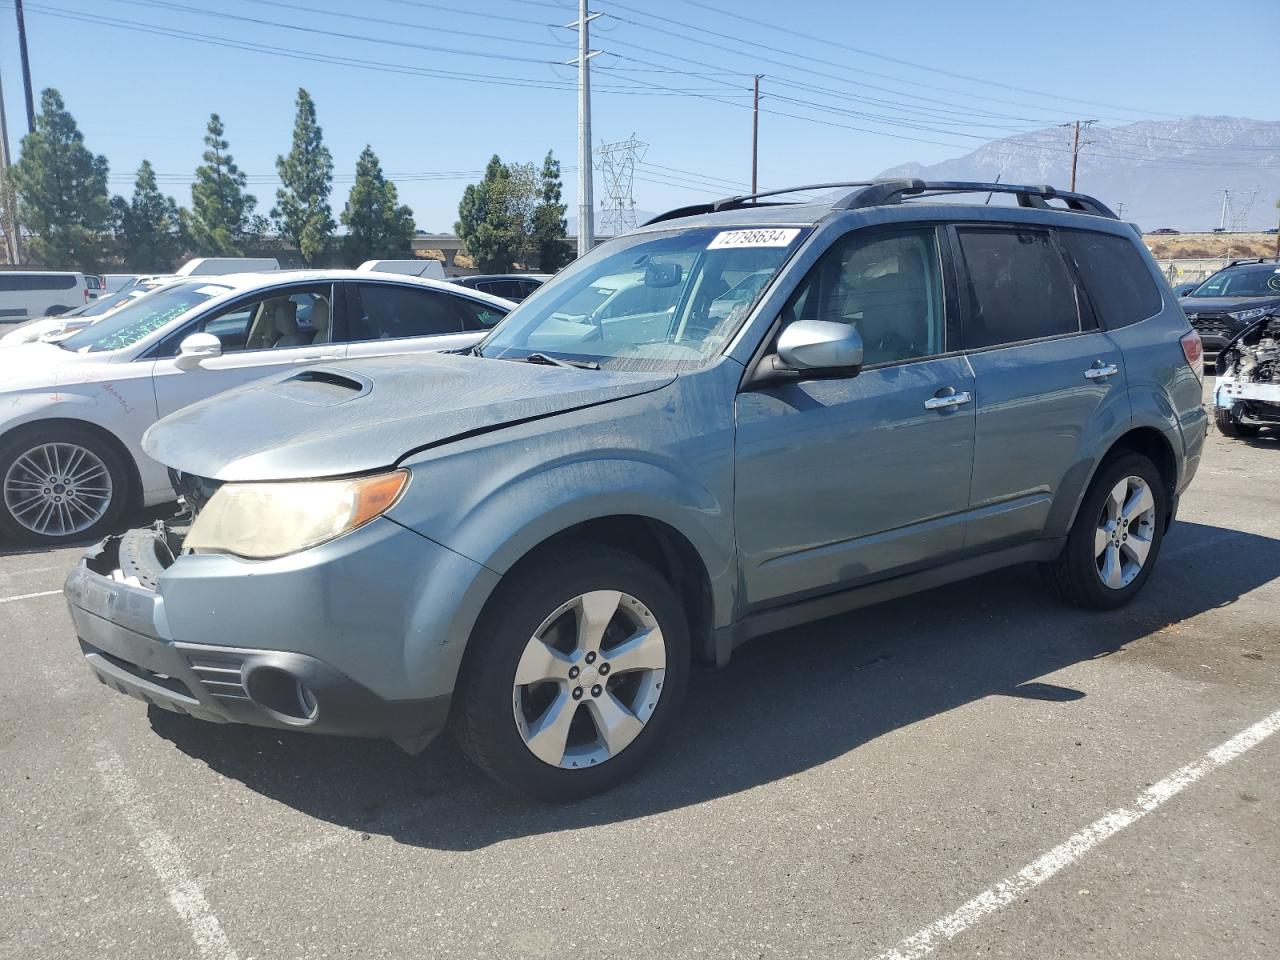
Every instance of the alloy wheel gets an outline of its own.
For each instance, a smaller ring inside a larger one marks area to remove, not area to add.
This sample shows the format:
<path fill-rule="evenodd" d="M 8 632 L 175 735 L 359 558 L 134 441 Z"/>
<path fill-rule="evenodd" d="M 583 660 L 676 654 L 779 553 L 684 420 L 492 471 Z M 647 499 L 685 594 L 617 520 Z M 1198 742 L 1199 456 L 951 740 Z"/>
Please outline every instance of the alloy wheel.
<path fill-rule="evenodd" d="M 1130 476 L 1117 482 L 1104 502 L 1095 534 L 1094 548 L 1097 571 L 1102 583 L 1110 589 L 1119 590 L 1129 585 L 1140 573 L 1149 555 L 1156 528 L 1155 499 L 1146 480 L 1136 476 Z"/>
<path fill-rule="evenodd" d="M 3 481 L 3 495 L 6 508 L 16 522 L 33 533 L 47 537 L 65 537 L 84 532 L 100 521 L 110 509 L 114 492 L 110 471 L 99 455 L 84 446 L 68 442 L 51 442 L 36 446 L 17 457 L 6 472 Z"/>
<path fill-rule="evenodd" d="M 661 696 L 668 654 L 661 628 L 651 611 L 635 597 L 617 590 L 595 590 L 572 598 L 546 618 L 526 645 L 515 672 L 513 695 L 514 721 L 527 748 L 546 764 L 567 769 L 591 767 L 616 756 L 636 739 L 652 715 Z"/>

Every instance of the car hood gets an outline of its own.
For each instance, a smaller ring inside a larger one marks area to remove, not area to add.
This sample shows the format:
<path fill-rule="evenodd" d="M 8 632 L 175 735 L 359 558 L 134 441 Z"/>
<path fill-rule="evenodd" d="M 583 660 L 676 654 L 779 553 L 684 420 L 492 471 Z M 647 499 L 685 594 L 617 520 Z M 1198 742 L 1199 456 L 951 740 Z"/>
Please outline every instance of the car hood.
<path fill-rule="evenodd" d="M 96 366 L 103 362 L 105 354 L 83 354 L 66 351 L 49 342 L 30 342 L 9 345 L 0 350 L 0 391 L 34 388 L 51 387 L 78 382 L 85 366 Z"/>
<path fill-rule="evenodd" d="M 558 367 L 457 355 L 427 353 L 317 366 L 246 386 L 192 405 L 154 424 L 143 438 L 143 449 L 154 459 L 181 472 L 222 481 L 280 480 L 352 474 L 391 466 L 416 451 L 503 427 L 651 392 L 673 382 L 675 375 L 664 373 L 629 373 Z"/>
<path fill-rule="evenodd" d="M 1204 312 L 1211 313 L 1220 313 L 1233 312 L 1275 305 L 1280 305 L 1280 295 L 1263 295 L 1248 297 L 1188 297 L 1180 298 L 1179 303 L 1187 314 Z"/>

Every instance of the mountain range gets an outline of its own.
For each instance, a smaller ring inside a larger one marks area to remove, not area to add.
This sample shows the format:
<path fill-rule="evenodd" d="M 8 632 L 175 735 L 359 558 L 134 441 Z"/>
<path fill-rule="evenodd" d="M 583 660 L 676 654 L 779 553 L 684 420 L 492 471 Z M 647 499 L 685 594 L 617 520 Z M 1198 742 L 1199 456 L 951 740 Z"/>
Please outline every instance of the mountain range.
<path fill-rule="evenodd" d="M 1225 116 L 1195 116 L 1165 121 L 1146 121 L 1113 127 L 1082 126 L 1076 190 L 1096 196 L 1146 230 L 1168 227 L 1185 231 L 1211 230 L 1221 224 L 1225 189 L 1228 193 L 1227 229 L 1260 230 L 1275 227 L 1280 216 L 1280 121 L 1261 121 Z M 970 180 L 1053 185 L 1065 189 L 1070 183 L 1072 127 L 1047 128 L 986 143 L 966 155 L 933 164 L 906 163 L 881 172 L 880 177 L 916 177 L 932 180 Z"/>

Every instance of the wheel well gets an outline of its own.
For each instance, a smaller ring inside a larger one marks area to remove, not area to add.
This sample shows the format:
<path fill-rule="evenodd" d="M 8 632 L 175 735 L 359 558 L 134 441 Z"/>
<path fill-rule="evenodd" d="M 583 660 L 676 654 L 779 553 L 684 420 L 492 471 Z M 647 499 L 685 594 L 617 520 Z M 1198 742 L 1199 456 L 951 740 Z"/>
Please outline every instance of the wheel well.
<path fill-rule="evenodd" d="M 689 627 L 695 660 L 714 660 L 712 641 L 712 599 L 709 575 L 699 554 L 685 536 L 666 523 L 646 517 L 631 515 L 619 515 L 591 519 L 572 526 L 539 543 L 518 560 L 513 568 L 534 562 L 545 551 L 563 546 L 566 541 L 582 541 L 601 544 L 631 554 L 651 566 L 668 581 L 681 600 Z"/>
<path fill-rule="evenodd" d="M 129 505 L 131 509 L 138 509 L 142 503 L 142 487 L 140 475 L 137 465 L 132 455 L 122 441 L 105 428 L 87 421 L 70 418 L 49 418 L 20 425 L 0 436 L 0 443 L 6 443 L 15 438 L 31 434 L 37 434 L 52 427 L 65 427 L 88 433 L 108 446 L 119 455 L 128 472 L 129 496 Z"/>
<path fill-rule="evenodd" d="M 1141 454 L 1153 462 L 1159 471 L 1166 489 L 1166 498 L 1171 516 L 1177 480 L 1177 467 L 1174 452 L 1169 442 L 1164 435 L 1154 428 L 1142 427 L 1130 431 L 1119 438 L 1112 446 L 1106 458 L 1111 458 L 1122 452 L 1133 452 Z M 1167 515 L 1166 524 L 1171 519 Z"/>

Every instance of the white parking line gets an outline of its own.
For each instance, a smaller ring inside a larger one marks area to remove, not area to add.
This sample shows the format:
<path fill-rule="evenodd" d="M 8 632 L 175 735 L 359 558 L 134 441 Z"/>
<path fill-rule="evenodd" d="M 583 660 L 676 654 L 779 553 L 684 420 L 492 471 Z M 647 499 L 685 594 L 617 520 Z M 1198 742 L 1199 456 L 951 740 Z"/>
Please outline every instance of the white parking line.
<path fill-rule="evenodd" d="M 149 804 L 117 753 L 106 743 L 98 743 L 95 764 L 107 789 L 134 834 L 145 859 L 164 887 L 170 904 L 184 922 L 201 956 L 207 960 L 237 960 L 237 956 L 198 884 L 186 869 L 186 858 L 174 841 L 155 825 L 155 819 Z"/>
<path fill-rule="evenodd" d="M 1131 807 L 1112 810 L 1020 870 L 899 943 L 896 947 L 880 955 L 876 960 L 920 960 L 946 941 L 950 940 L 1078 861 L 1093 848 L 1154 810 L 1217 768 L 1236 758 L 1280 730 L 1279 710 L 1206 753 L 1202 758 L 1181 768 L 1143 791 Z"/>
<path fill-rule="evenodd" d="M 60 594 L 64 591 L 59 590 L 53 590 L 37 592 L 13 596 L 4 598 L 0 598 L 0 604 L 5 604 L 18 601 Z"/>

